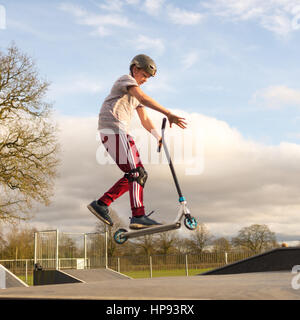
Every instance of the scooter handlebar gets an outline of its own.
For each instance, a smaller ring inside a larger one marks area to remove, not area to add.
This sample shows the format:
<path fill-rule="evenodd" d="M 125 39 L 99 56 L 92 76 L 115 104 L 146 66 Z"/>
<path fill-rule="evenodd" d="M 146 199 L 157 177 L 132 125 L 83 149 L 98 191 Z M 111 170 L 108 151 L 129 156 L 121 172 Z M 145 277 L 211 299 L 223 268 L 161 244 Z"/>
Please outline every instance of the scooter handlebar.
<path fill-rule="evenodd" d="M 164 119 L 163 117 L 162 126 L 161 130 L 164 131 L 166 126 L 167 118 L 165 117 Z"/>
<path fill-rule="evenodd" d="M 166 126 L 167 118 L 165 118 L 167 117 L 163 118 L 161 130 L 162 130 L 162 137 L 159 142 L 158 145 L 158 150 L 156 151 L 160 152 L 161 150 L 162 144 L 162 140 L 164 136 L 164 131 Z"/>

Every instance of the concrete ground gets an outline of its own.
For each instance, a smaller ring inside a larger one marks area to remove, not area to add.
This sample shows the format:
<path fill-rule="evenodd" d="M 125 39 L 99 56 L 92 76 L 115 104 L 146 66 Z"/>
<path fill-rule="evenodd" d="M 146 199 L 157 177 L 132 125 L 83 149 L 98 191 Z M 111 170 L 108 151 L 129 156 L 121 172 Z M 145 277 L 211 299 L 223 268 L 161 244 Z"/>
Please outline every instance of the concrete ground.
<path fill-rule="evenodd" d="M 0 298 L 11 299 L 78 299 L 107 300 L 183 300 L 223 300 L 300 300 L 300 290 L 293 289 L 292 285 L 292 281 L 296 275 L 289 272 L 263 272 L 261 273 L 250 273 L 227 275 L 214 275 L 182 277 L 172 277 L 145 279 L 130 279 L 119 275 L 107 277 L 99 277 L 96 279 L 87 274 L 85 276 L 85 282 L 81 283 L 39 286 L 25 288 L 12 288 L 0 290 Z M 75 274 L 78 278 L 82 275 Z"/>

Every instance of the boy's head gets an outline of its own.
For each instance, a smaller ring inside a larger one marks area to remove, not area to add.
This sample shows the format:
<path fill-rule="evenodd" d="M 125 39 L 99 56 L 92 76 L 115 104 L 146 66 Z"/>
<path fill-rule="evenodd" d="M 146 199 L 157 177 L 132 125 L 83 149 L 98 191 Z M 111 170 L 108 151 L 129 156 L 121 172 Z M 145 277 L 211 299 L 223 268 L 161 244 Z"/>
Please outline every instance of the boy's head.
<path fill-rule="evenodd" d="M 133 58 L 130 64 L 130 70 L 133 77 L 137 70 L 138 70 L 146 72 L 147 78 L 151 76 L 155 76 L 157 69 L 157 67 L 154 61 L 148 56 L 144 54 L 139 54 Z"/>

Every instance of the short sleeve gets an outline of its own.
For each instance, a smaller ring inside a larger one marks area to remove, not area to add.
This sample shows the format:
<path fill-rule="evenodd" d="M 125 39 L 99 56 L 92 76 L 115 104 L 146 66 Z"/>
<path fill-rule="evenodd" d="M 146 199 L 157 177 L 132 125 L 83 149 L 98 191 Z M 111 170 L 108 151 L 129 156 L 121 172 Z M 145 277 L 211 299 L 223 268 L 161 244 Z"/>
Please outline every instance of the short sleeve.
<path fill-rule="evenodd" d="M 133 86 L 138 86 L 138 85 L 136 81 L 132 76 L 128 75 L 125 75 L 118 79 L 116 84 L 119 90 L 124 93 L 128 93 L 128 87 Z"/>

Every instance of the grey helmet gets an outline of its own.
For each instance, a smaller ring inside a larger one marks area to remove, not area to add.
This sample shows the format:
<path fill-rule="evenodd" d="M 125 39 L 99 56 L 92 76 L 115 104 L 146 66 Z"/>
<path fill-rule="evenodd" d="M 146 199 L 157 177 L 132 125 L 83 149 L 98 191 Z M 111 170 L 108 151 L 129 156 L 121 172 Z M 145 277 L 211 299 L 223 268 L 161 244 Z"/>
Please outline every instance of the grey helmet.
<path fill-rule="evenodd" d="M 130 70 L 133 65 L 136 65 L 136 67 L 142 69 L 147 72 L 152 76 L 154 77 L 156 73 L 157 69 L 157 67 L 154 61 L 148 56 L 144 54 L 139 54 L 133 58 L 130 64 Z"/>

